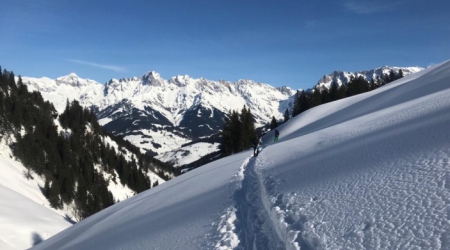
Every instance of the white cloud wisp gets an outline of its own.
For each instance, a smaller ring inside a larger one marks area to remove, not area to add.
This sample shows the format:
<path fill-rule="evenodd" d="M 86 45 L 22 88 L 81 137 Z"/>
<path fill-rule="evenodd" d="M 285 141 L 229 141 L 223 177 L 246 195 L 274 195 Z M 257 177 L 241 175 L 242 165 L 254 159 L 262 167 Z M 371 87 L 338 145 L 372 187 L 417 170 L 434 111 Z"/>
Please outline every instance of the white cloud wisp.
<path fill-rule="evenodd" d="M 119 72 L 127 72 L 127 69 L 123 67 L 111 65 L 102 64 L 80 60 L 74 59 L 73 59 L 68 60 L 68 61 L 79 64 L 95 67 L 105 69 L 114 71 Z"/>

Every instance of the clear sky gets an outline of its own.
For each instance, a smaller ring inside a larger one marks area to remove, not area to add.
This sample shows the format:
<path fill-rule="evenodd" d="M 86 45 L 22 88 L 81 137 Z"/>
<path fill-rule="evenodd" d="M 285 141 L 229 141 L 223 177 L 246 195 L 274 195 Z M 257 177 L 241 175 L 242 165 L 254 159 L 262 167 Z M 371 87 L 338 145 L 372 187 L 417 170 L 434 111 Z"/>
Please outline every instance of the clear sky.
<path fill-rule="evenodd" d="M 289 86 L 293 88 L 308 88 L 316 84 L 320 77 L 335 70 L 352 71 L 370 69 L 384 65 L 395 66 L 427 66 L 450 59 L 450 0 L 423 1 L 419 0 L 322 0 L 312 1 L 290 0 L 153 0 L 106 1 L 84 0 L 69 1 L 55 0 L 2 0 L 1 5 L 0 65 L 24 76 L 54 78 L 74 72 L 83 78 L 88 78 L 103 83 L 112 78 L 140 76 L 151 70 L 157 71 L 165 79 L 178 75 L 189 75 L 195 78 L 204 77 L 211 80 L 227 80 L 250 79 L 276 86 Z"/>

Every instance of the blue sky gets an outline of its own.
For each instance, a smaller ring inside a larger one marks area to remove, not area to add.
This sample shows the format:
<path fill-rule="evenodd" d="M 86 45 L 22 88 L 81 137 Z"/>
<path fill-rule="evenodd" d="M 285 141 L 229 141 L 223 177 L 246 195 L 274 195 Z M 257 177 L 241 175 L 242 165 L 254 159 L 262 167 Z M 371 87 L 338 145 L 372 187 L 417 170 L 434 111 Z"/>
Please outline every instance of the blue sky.
<path fill-rule="evenodd" d="M 139 76 L 151 70 L 157 71 L 165 79 L 178 75 L 189 75 L 195 78 L 203 77 L 213 80 L 228 80 L 249 79 L 277 86 L 285 85 L 294 88 L 307 88 L 312 86 L 324 75 L 336 70 L 353 71 L 369 69 L 385 65 L 394 66 L 426 66 L 450 59 L 450 1 L 438 0 L 434 1 L 404 0 L 397 1 L 375 0 L 370 1 L 334 0 L 313 1 L 287 0 L 270 1 L 222 0 L 101 1 L 87 0 L 68 1 L 52 0 L 2 0 L 1 7 L 0 65 L 21 75 L 36 77 L 46 76 L 54 78 L 74 72 L 83 78 L 88 78 L 103 83 L 112 78 Z"/>

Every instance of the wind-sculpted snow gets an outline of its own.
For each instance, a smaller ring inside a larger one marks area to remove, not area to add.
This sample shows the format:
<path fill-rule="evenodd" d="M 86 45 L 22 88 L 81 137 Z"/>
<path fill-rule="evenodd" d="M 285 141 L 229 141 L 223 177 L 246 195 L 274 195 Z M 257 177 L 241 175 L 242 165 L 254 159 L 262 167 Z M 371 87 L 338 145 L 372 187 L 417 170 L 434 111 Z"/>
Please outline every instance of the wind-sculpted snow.
<path fill-rule="evenodd" d="M 281 141 L 273 145 L 273 132 L 264 136 L 265 147 L 256 158 L 250 150 L 230 156 L 191 171 L 150 190 L 119 203 L 81 222 L 38 245 L 34 249 L 303 249 L 450 249 L 450 134 L 448 130 L 450 122 L 450 62 L 446 62 L 387 85 L 374 91 L 317 107 L 301 114 L 279 127 Z"/>

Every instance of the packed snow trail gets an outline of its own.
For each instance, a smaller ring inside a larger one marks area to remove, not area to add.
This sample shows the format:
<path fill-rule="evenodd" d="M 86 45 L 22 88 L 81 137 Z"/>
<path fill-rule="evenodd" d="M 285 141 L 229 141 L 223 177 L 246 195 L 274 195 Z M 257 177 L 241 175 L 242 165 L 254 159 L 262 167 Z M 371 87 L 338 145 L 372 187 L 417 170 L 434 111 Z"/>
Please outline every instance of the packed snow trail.
<path fill-rule="evenodd" d="M 255 171 L 255 163 L 260 158 L 252 157 L 245 166 L 244 175 L 241 188 L 235 192 L 234 198 L 237 206 L 237 227 L 240 231 L 239 232 L 240 245 L 235 249 L 258 249 L 262 250 L 267 249 L 284 249 L 284 244 L 279 238 L 268 213 L 266 203 L 266 199 L 260 182 Z"/>

